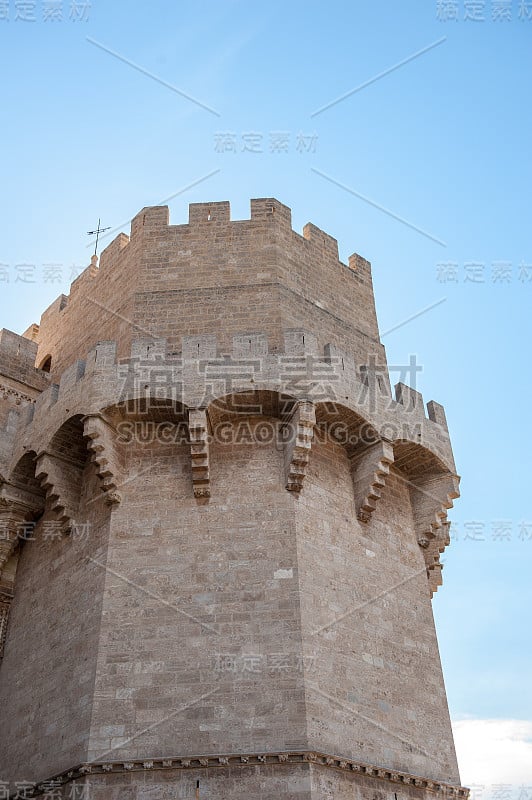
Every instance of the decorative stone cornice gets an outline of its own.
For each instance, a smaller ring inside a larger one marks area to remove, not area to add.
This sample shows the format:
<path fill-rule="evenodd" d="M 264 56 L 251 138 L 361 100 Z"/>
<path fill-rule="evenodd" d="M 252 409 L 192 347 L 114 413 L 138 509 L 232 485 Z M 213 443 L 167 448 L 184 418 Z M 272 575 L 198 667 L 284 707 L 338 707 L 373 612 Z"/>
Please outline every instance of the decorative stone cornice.
<path fill-rule="evenodd" d="M 316 423 L 315 405 L 309 401 L 299 401 L 296 405 L 291 417 L 286 423 L 286 428 L 291 432 L 285 444 L 285 464 L 286 490 L 299 493 L 302 488 L 310 455 L 314 433 L 314 427 Z"/>
<path fill-rule="evenodd" d="M 266 765 L 270 766 L 309 763 L 331 769 L 340 770 L 378 779 L 394 785 L 403 786 L 414 786 L 448 798 L 467 800 L 470 790 L 461 786 L 418 776 L 400 771 L 315 751 L 292 751 L 204 755 L 130 759 L 115 761 L 97 761 L 84 763 L 35 785 L 33 789 L 28 790 L 27 797 L 37 797 L 46 793 L 51 783 L 58 786 L 67 784 L 72 781 L 81 779 L 88 775 L 130 774 L 134 772 L 142 772 L 162 770 L 216 769 Z"/>
<path fill-rule="evenodd" d="M 35 398 L 17 389 L 2 382 L 0 382 L 0 397 L 3 399 L 13 399 L 16 405 L 23 403 L 29 404 L 35 402 Z"/>
<path fill-rule="evenodd" d="M 365 449 L 361 454 L 354 455 L 351 460 L 351 468 L 358 520 L 365 523 L 369 522 L 379 500 L 392 464 L 394 460 L 393 446 L 389 442 L 381 440 Z"/>

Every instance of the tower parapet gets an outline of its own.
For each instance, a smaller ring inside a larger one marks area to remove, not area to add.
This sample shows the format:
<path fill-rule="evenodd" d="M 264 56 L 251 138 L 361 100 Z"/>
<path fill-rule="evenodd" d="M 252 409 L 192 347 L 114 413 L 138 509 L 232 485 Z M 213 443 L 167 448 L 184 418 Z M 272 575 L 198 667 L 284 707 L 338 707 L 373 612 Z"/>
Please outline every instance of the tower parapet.
<path fill-rule="evenodd" d="M 414 800 L 442 790 L 454 797 L 468 796 L 460 786 L 430 604 L 441 579 L 440 555 L 449 541 L 447 513 L 459 491 L 444 409 L 432 400 L 425 409 L 422 394 L 400 382 L 393 397 L 376 320 L 369 262 L 356 254 L 342 265 L 336 240 L 310 223 L 300 236 L 292 230 L 290 209 L 273 199 L 252 200 L 250 220 L 231 221 L 229 202 L 191 204 L 188 225 L 169 226 L 167 207 L 144 208 L 132 221 L 130 238 L 121 234 L 44 314 L 34 343 L 8 333 L 0 341 L 0 369 L 33 386 L 27 405 L 5 417 L 1 445 L 0 523 L 6 532 L 0 550 L 0 569 L 11 616 L 0 673 L 0 700 L 8 711 L 0 778 L 34 781 L 37 797 L 45 780 L 90 782 L 97 800 L 134 783 L 138 799 L 174 781 L 177 794 L 200 782 L 208 796 L 309 798 L 330 791 L 340 800 L 356 791 L 362 799 L 399 785 Z M 55 724 L 67 733 L 60 748 L 42 743 Z M 22 707 L 41 708 L 30 731 L 22 725 Z M 50 374 L 34 367 L 49 358 Z M 51 657 L 54 670 L 38 670 Z"/>

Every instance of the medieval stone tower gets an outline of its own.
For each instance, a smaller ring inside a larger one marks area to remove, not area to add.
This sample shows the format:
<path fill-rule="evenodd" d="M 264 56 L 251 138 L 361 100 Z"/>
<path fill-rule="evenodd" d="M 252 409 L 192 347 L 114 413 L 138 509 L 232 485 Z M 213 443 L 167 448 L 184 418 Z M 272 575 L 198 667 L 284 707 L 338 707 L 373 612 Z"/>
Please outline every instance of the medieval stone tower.
<path fill-rule="evenodd" d="M 133 219 L 130 238 L 121 233 L 72 285 L 22 337 L 4 330 L 0 339 L 0 566 L 2 657 L 0 669 L 0 787 L 10 785 L 12 796 L 132 800 L 323 800 L 425 800 L 436 797 L 468 797 L 460 785 L 430 600 L 441 580 L 440 554 L 448 542 L 446 514 L 459 490 L 443 406 L 430 401 L 427 418 L 420 393 L 399 382 L 392 400 L 384 349 L 379 340 L 369 263 L 356 254 L 341 264 L 335 239 L 309 223 L 301 236 L 292 230 L 290 210 L 274 199 L 251 200 L 251 219 L 231 222 L 228 202 L 190 205 L 189 224 L 169 225 L 167 207 L 146 207 Z"/>

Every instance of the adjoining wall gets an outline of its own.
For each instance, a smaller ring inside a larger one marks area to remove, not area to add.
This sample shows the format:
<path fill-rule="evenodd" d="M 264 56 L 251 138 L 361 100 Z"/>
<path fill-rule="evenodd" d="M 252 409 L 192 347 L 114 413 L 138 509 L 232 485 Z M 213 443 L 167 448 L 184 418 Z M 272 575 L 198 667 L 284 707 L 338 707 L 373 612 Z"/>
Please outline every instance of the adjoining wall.
<path fill-rule="evenodd" d="M 36 342 L 24 337 L 3 328 L 0 332 L 0 475 L 6 471 L 10 458 L 19 420 L 19 413 L 27 406 L 32 404 L 43 390 L 50 385 L 50 376 L 35 367 L 37 348 Z"/>
<path fill-rule="evenodd" d="M 60 534 L 54 514 L 48 512 L 41 519 L 21 549 L 16 577 L 16 589 L 11 607 L 4 657 L 0 664 L 0 704 L 3 722 L 0 728 L 0 781 L 43 780 L 86 759 L 93 699 L 105 571 L 95 565 L 91 559 L 105 560 L 109 531 L 108 516 L 101 502 L 93 503 L 94 492 L 99 491 L 92 464 L 87 466 L 84 478 L 85 486 L 78 528 L 69 538 Z"/>

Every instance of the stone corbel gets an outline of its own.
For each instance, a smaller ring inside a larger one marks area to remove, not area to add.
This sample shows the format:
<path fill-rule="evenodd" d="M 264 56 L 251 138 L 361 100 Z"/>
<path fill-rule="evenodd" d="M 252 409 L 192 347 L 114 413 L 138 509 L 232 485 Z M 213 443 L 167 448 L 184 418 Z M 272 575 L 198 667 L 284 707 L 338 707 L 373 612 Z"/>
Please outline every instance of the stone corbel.
<path fill-rule="evenodd" d="M 36 463 L 36 477 L 46 493 L 46 498 L 51 510 L 58 515 L 59 520 L 62 524 L 64 532 L 68 533 L 76 520 L 76 516 L 79 509 L 82 473 L 79 467 L 61 456 L 45 451 L 37 456 Z"/>
<path fill-rule="evenodd" d="M 313 441 L 316 418 L 314 403 L 307 401 L 299 401 L 286 424 L 284 430 L 289 431 L 290 435 L 286 437 L 284 453 L 286 490 L 299 493 L 302 488 L 306 473 Z"/>
<path fill-rule="evenodd" d="M 410 491 L 417 540 L 419 545 L 423 550 L 431 592 L 435 592 L 442 582 L 441 574 L 442 566 L 439 561 L 441 555 L 449 543 L 449 524 L 447 520 L 447 512 L 453 505 L 453 500 L 459 497 L 459 477 L 452 474 L 444 474 L 414 481 Z"/>
<path fill-rule="evenodd" d="M 84 435 L 88 440 L 88 448 L 97 467 L 97 475 L 101 482 L 101 488 L 105 495 L 106 502 L 110 505 L 120 503 L 121 497 L 118 491 L 122 478 L 123 466 L 117 443 L 117 432 L 113 426 L 99 414 L 85 416 L 83 420 L 84 430 Z"/>
<path fill-rule="evenodd" d="M 3 569 L 14 553 L 19 539 L 25 535 L 24 525 L 43 512 L 44 508 L 43 497 L 39 496 L 5 481 L 0 487 L 0 577 Z"/>
<path fill-rule="evenodd" d="M 206 498 L 210 497 L 210 475 L 209 452 L 208 429 L 208 422 L 206 409 L 190 409 L 188 415 L 188 422 L 191 460 L 193 491 L 195 498 Z"/>
<path fill-rule="evenodd" d="M 427 574 L 430 592 L 432 597 L 443 582 L 442 573 L 443 565 L 439 561 L 427 569 Z"/>
<path fill-rule="evenodd" d="M 351 459 L 352 476 L 358 520 L 364 523 L 369 522 L 379 500 L 392 464 L 394 460 L 393 446 L 389 442 L 382 440 L 368 447 L 359 454 L 355 454 Z"/>

